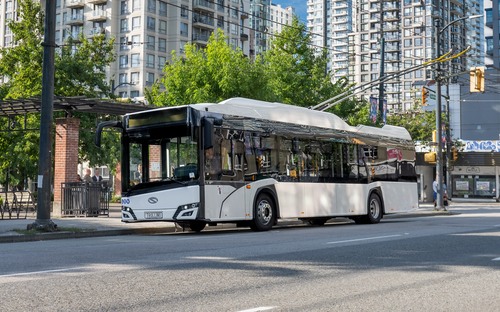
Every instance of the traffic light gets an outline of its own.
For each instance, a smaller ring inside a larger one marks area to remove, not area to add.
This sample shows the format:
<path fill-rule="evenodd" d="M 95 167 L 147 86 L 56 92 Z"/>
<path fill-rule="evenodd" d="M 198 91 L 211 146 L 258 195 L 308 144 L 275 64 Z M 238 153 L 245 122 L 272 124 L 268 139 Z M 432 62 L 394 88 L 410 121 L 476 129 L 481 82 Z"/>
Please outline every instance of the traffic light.
<path fill-rule="evenodd" d="M 472 67 L 470 70 L 470 92 L 484 92 L 485 88 L 485 76 L 484 78 L 485 72 L 485 67 Z"/>
<path fill-rule="evenodd" d="M 432 133 L 432 142 L 437 143 L 437 130 L 433 130 Z"/>
<path fill-rule="evenodd" d="M 436 163 L 436 152 L 428 152 L 424 154 L 424 161 L 428 163 Z"/>
<path fill-rule="evenodd" d="M 427 100 L 429 91 L 428 90 L 424 85 L 422 88 L 421 94 L 422 98 L 422 106 L 426 106 L 428 105 Z"/>
<path fill-rule="evenodd" d="M 452 157 L 453 161 L 456 161 L 458 158 L 458 151 L 454 146 L 451 151 L 452 153 Z"/>

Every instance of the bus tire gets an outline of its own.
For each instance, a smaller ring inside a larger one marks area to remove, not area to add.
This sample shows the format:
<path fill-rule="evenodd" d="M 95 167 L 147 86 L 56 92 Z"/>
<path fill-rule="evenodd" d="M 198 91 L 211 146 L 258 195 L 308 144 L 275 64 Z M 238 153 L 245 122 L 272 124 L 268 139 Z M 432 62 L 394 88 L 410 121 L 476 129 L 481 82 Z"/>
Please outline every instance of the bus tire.
<path fill-rule="evenodd" d="M 192 221 L 188 224 L 190 229 L 195 232 L 201 232 L 205 227 L 206 226 L 206 222 L 200 221 Z"/>
<path fill-rule="evenodd" d="M 266 231 L 271 229 L 275 222 L 275 216 L 276 210 L 274 206 L 274 202 L 269 194 L 261 193 L 257 198 L 254 208 L 254 217 L 250 224 L 251 229 L 255 231 Z"/>
<path fill-rule="evenodd" d="M 383 213 L 382 203 L 380 198 L 379 195 L 373 192 L 370 195 L 368 203 L 368 212 L 366 216 L 366 223 L 371 224 L 375 224 L 379 223 L 382 217 Z"/>

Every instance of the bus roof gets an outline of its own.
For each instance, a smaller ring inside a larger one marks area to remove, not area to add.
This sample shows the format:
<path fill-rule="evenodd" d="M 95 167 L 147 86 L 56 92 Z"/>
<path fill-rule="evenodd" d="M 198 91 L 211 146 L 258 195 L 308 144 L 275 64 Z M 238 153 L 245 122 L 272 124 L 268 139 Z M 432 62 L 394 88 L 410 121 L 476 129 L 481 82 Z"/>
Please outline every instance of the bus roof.
<path fill-rule="evenodd" d="M 355 127 L 349 125 L 339 117 L 331 113 L 312 110 L 307 108 L 291 105 L 273 102 L 268 102 L 243 98 L 231 98 L 216 104 L 193 104 L 188 106 L 198 110 L 229 115 L 288 123 L 332 129 L 371 136 L 380 136 L 393 137 L 408 140 L 412 140 L 406 128 L 396 126 L 386 125 L 381 128 L 362 125 Z"/>

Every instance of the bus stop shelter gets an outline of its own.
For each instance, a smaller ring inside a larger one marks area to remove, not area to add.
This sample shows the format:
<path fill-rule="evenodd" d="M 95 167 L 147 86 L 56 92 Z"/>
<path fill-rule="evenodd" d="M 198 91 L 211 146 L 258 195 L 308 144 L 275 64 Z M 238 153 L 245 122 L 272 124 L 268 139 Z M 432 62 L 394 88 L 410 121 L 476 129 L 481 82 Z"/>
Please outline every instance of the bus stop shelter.
<path fill-rule="evenodd" d="M 104 115 L 120 116 L 129 113 L 142 111 L 151 108 L 141 103 L 124 103 L 111 100 L 94 99 L 83 97 L 55 97 L 53 107 L 54 112 L 60 111 L 65 112 L 65 117 L 55 119 L 55 129 L 54 137 L 55 149 L 52 154 L 54 159 L 54 168 L 53 172 L 54 180 L 54 193 L 52 211 L 53 216 L 58 217 L 62 215 L 62 209 L 61 205 L 62 197 L 62 183 L 75 182 L 76 170 L 78 163 L 78 151 L 80 120 L 72 116 L 74 112 L 79 112 Z M 41 99 L 37 98 L 0 101 L 0 118 L 4 118 L 8 121 L 15 116 L 19 116 L 41 112 Z M 23 129 L 26 131 L 34 131 L 38 129 Z"/>

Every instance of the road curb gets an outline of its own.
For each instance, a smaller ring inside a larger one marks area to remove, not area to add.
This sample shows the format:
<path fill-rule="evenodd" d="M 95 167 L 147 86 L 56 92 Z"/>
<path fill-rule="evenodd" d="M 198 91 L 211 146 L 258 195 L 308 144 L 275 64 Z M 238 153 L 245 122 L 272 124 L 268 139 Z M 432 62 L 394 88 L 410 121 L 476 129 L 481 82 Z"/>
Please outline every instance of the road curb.
<path fill-rule="evenodd" d="M 179 230 L 175 227 L 158 227 L 127 229 L 95 230 L 91 230 L 78 232 L 61 231 L 55 232 L 50 232 L 31 234 L 26 234 L 0 235 L 0 243 L 9 243 L 28 242 L 76 238 L 86 238 L 112 236 L 151 234 L 163 234 L 175 232 Z M 420 217 L 439 216 L 456 215 L 460 213 L 445 211 L 433 211 L 418 212 L 405 214 L 394 214 L 384 216 L 384 219 L 395 219 Z M 296 226 L 306 225 L 300 220 L 286 220 L 279 223 L 274 229 Z M 327 224 L 332 223 L 346 222 L 347 218 L 343 221 L 339 218 L 330 220 Z M 219 227 L 222 229 L 228 229 L 227 225 Z M 211 227 L 212 229 L 219 226 Z M 187 232 L 192 232 L 188 230 Z"/>

